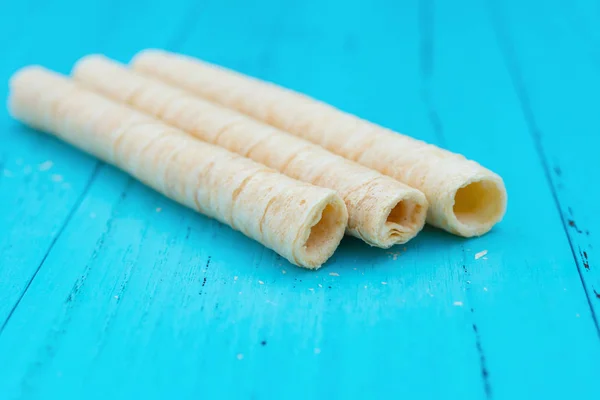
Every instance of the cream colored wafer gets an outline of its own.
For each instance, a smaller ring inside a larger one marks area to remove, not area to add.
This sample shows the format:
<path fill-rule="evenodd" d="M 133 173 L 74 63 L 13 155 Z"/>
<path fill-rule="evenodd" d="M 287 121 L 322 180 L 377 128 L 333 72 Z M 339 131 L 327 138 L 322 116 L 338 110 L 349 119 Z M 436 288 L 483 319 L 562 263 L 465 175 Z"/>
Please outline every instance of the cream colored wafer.
<path fill-rule="evenodd" d="M 404 243 L 415 236 L 422 228 L 425 222 L 427 201 L 421 192 L 382 174 L 329 152 L 319 146 L 235 112 L 192 95 L 154 79 L 148 78 L 102 56 L 94 55 L 83 58 L 78 62 L 73 70 L 75 80 L 109 97 L 123 102 L 163 120 L 208 142 L 218 145 L 273 168 L 293 178 L 336 190 L 346 203 L 349 215 L 347 232 L 362 239 L 371 245 L 386 248 L 398 243 Z"/>
<path fill-rule="evenodd" d="M 16 73 L 11 80 L 10 109 L 13 116 L 39 129 L 45 130 L 109 163 L 114 164 L 151 187 L 173 199 L 224 223 L 267 246 L 297 265 L 309 268 L 317 268 L 331 256 L 342 238 L 347 220 L 347 211 L 342 200 L 334 191 L 294 180 L 262 165 L 218 147 L 201 142 L 182 132 L 150 117 L 98 95 L 56 74 L 39 67 L 27 67 Z"/>
<path fill-rule="evenodd" d="M 507 194 L 501 177 L 478 164 L 459 155 L 394 132 L 341 111 L 323 103 L 287 89 L 191 58 L 156 50 L 147 50 L 138 54 L 132 62 L 133 69 L 156 77 L 220 104 L 239 111 L 318 144 L 333 152 L 381 172 L 422 191 L 429 201 L 428 223 L 458 235 L 469 237 L 484 234 L 502 219 L 506 208 Z"/>

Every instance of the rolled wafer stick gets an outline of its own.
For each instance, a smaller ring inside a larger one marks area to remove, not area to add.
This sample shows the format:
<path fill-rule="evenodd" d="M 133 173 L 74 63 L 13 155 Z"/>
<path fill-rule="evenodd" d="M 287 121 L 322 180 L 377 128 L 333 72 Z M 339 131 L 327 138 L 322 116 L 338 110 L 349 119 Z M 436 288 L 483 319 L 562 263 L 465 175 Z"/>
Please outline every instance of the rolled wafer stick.
<path fill-rule="evenodd" d="M 441 149 L 366 121 L 296 92 L 191 58 L 156 50 L 147 50 L 138 54 L 132 62 L 134 69 L 156 77 L 220 104 L 234 109 L 318 144 L 333 152 L 381 172 L 422 191 L 429 201 L 427 222 L 455 234 L 467 237 L 482 235 L 490 230 L 504 216 L 507 199 L 506 189 L 500 176 L 461 155 Z"/>
<path fill-rule="evenodd" d="M 341 198 L 333 191 L 294 180 L 262 165 L 218 147 L 201 142 L 182 132 L 150 117 L 87 90 L 59 75 L 38 67 L 27 67 L 16 73 L 11 80 L 9 106 L 14 117 L 36 128 L 50 132 L 69 143 L 117 166 L 156 190 L 177 201 L 218 220 L 271 248 L 294 264 L 309 268 L 317 268 L 332 255 L 344 234 L 347 218 L 347 211 Z"/>
<path fill-rule="evenodd" d="M 386 248 L 410 240 L 421 230 L 425 222 L 427 201 L 421 192 L 382 174 L 329 152 L 317 145 L 195 96 L 152 78 L 148 78 L 102 56 L 93 55 L 82 58 L 75 66 L 72 74 L 75 79 L 93 90 L 155 116 L 203 140 L 223 147 L 280 171 L 293 178 L 336 190 L 345 201 L 349 214 L 347 233 L 362 239 L 371 245 Z"/>

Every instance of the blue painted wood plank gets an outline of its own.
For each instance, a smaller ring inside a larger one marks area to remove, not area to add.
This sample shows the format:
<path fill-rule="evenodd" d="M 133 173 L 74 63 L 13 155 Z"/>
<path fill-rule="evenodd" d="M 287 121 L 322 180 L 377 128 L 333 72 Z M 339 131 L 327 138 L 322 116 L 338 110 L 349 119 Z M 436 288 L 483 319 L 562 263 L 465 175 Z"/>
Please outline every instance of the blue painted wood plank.
<path fill-rule="evenodd" d="M 116 27 L 97 47 L 122 61 L 143 46 L 164 46 L 194 54 L 299 89 L 388 126 L 463 152 L 498 171 L 506 178 L 511 197 L 507 219 L 487 237 L 465 241 L 430 228 L 407 246 L 385 251 L 369 248 L 355 239 L 346 239 L 330 263 L 317 273 L 297 269 L 237 232 L 180 207 L 107 166 L 100 169 L 0 336 L 0 365 L 11 365 L 0 373 L 0 392 L 11 398 L 203 397 L 284 398 L 328 397 L 513 398 L 591 394 L 594 363 L 600 353 L 589 309 L 549 187 L 494 35 L 488 14 L 475 2 L 466 13 L 442 4 L 427 8 L 415 2 L 367 1 L 282 3 L 278 2 L 206 1 L 197 9 L 185 2 L 154 3 L 143 9 L 127 5 L 114 12 Z M 68 68 L 74 49 L 44 60 L 48 65 Z M 65 148 L 68 169 L 79 169 L 88 158 Z M 527 180 L 505 154 L 514 154 L 527 170 Z M 33 189 L 14 184 L 29 202 Z M 487 259 L 474 260 L 475 252 L 488 249 Z M 528 204 L 532 195 L 540 196 L 534 212 Z M 49 206 L 57 207 L 59 199 L 51 199 Z"/>
<path fill-rule="evenodd" d="M 16 305 L 47 256 L 49 250 L 68 222 L 94 180 L 101 163 L 55 140 L 28 130 L 10 120 L 4 110 L 0 116 L 2 140 L 7 145 L 0 148 L 0 219 L 2 223 L 0 241 L 0 328 L 4 325 Z M 15 3 L 2 15 L 1 38 L 15 38 L 5 42 L 7 50 L 5 62 L 0 66 L 0 76 L 5 82 L 17 68 L 35 62 L 63 73 L 68 73 L 76 60 L 87 53 L 106 52 L 118 59 L 127 59 L 141 47 L 168 46 L 168 41 L 178 36 L 183 28 L 187 10 L 194 7 L 183 2 L 176 6 L 157 1 L 144 8 L 128 3 L 114 5 L 106 2 L 80 2 L 64 0 L 51 3 Z M 170 25 L 161 21 L 164 14 L 170 15 Z M 122 42 L 122 34 L 130 39 Z M 7 96 L 6 85 L 1 94 Z M 154 27 L 161 23 L 161 30 Z"/>
<path fill-rule="evenodd" d="M 46 256 L 48 251 L 70 218 L 72 209 L 79 203 L 91 180 L 98 162 L 44 135 L 35 134 L 10 119 L 4 108 L 0 114 L 0 211 L 0 326 L 2 327 Z M 0 79 L 4 82 L 0 93 L 3 99 L 7 97 L 7 80 L 14 71 L 26 64 L 39 63 L 67 72 L 72 61 L 87 48 L 95 48 L 103 36 L 98 24 L 102 17 L 108 18 L 111 8 L 102 2 L 90 2 L 83 5 L 79 2 L 62 1 L 53 6 L 49 3 L 13 2 L 5 6 L 0 17 L 0 35 L 3 44 L 2 61 L 0 65 Z M 96 14 L 96 19 L 88 21 L 85 15 L 92 11 Z"/>
<path fill-rule="evenodd" d="M 597 200 L 600 195 L 600 189 L 595 183 L 600 166 L 598 151 L 600 147 L 600 113 L 597 106 L 600 95 L 600 53 L 597 40 L 600 36 L 600 12 L 581 13 L 572 3 L 563 3 L 556 13 L 545 12 L 544 17 L 528 22 L 531 9 L 517 4 L 492 9 L 495 19 L 501 45 L 528 124 L 528 128 L 538 147 L 556 200 L 560 208 L 562 223 L 569 236 L 570 246 L 591 307 L 594 311 L 594 317 L 597 331 L 600 338 L 599 316 L 600 310 L 600 267 L 595 267 L 600 261 L 598 251 L 600 240 L 598 229 L 600 220 L 597 210 Z M 598 2 L 588 2 L 588 6 L 598 7 Z"/>
<path fill-rule="evenodd" d="M 498 397 L 565 397 L 592 394 L 599 388 L 592 367 L 599 350 L 597 324 L 580 281 L 576 264 L 573 258 L 553 195 L 546 178 L 546 168 L 540 161 L 539 150 L 529 131 L 527 116 L 523 111 L 518 92 L 514 87 L 496 36 L 488 8 L 479 2 L 471 2 L 466 6 L 469 12 L 458 13 L 448 3 L 438 2 L 432 29 L 436 30 L 433 56 L 434 64 L 431 75 L 432 103 L 437 111 L 450 147 L 473 157 L 477 154 L 505 177 L 510 196 L 511 208 L 504 227 L 512 220 L 514 228 L 504 239 L 500 278 L 511 282 L 510 298 L 503 299 L 502 304 L 490 303 L 488 297 L 477 295 L 477 310 L 481 311 L 478 325 L 486 351 L 492 384 Z M 512 364 L 516 353 L 505 350 L 512 347 L 528 363 L 520 365 Z M 482 239 L 493 245 L 499 239 L 489 236 Z M 534 325 L 529 314 L 533 309 L 537 314 Z M 521 29 L 529 29 L 532 25 L 524 20 Z M 559 300 L 562 304 L 559 311 L 556 304 Z"/>

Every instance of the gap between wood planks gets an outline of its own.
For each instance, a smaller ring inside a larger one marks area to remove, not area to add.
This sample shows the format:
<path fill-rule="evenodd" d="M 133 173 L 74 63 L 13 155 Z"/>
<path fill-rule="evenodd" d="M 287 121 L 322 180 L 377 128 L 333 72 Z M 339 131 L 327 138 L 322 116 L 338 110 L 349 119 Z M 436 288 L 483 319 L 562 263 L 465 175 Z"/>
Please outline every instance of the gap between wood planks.
<path fill-rule="evenodd" d="M 508 73 L 519 101 L 526 125 L 535 145 L 536 152 L 542 165 L 545 177 L 551 191 L 553 199 L 561 218 L 561 224 L 566 235 L 588 305 L 598 338 L 600 339 L 600 327 L 592 301 L 592 297 L 588 290 L 582 271 L 582 263 L 580 258 L 577 253 L 573 239 L 569 232 L 568 225 L 568 219 L 562 209 L 560 199 L 550 171 L 550 164 L 544 150 L 542 143 L 542 132 L 535 118 L 531 105 L 529 95 L 525 86 L 520 66 L 519 66 L 513 45 L 505 27 L 506 23 L 499 14 L 499 11 L 488 1 L 488 9 L 494 33 L 496 37 L 498 46 L 505 62 Z"/>
<path fill-rule="evenodd" d="M 421 94 L 427 113 L 427 117 L 432 125 L 433 131 L 439 145 L 446 148 L 448 147 L 446 138 L 444 137 L 443 125 L 432 98 L 431 81 L 435 64 L 434 59 L 434 11 L 435 7 L 434 0 L 424 0 L 419 3 L 418 13 L 419 39 L 419 68 L 421 84 Z M 477 322 L 474 308 L 470 306 L 471 323 L 476 347 L 479 358 L 479 366 L 484 393 L 487 399 L 492 399 L 492 388 L 489 375 L 485 352 L 477 326 Z M 463 281 L 465 281 L 467 297 L 469 297 L 469 279 L 468 281 L 469 273 L 466 266 L 466 259 L 463 245 L 462 252 L 462 258 L 464 277 Z"/>

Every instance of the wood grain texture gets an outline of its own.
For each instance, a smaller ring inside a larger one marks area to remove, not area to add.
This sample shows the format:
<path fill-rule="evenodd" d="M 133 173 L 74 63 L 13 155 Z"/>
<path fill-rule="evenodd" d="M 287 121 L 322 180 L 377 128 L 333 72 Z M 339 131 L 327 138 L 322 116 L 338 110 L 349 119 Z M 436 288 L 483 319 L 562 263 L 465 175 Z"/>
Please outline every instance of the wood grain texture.
<path fill-rule="evenodd" d="M 6 320 L 0 339 L 0 377 L 0 393 L 7 398 L 291 398 L 341 398 L 374 397 L 497 399 L 590 397 L 599 390 L 596 370 L 600 347 L 593 311 L 597 308 L 593 290 L 598 290 L 596 216 L 594 208 L 598 113 L 593 109 L 599 79 L 594 42 L 599 36 L 597 8 L 582 1 L 520 7 L 473 0 L 460 7 L 440 1 L 253 2 L 249 1 L 153 2 L 147 5 L 61 2 L 45 8 L 40 2 L 10 4 L 10 18 L 0 14 L 0 37 L 14 36 L 14 42 L 1 41 L 7 62 L 0 65 L 3 80 L 17 67 L 35 61 L 65 73 L 81 54 L 100 51 L 124 61 L 142 47 L 155 46 L 183 52 L 297 89 L 381 124 L 449 148 L 482 162 L 503 175 L 510 193 L 507 218 L 484 238 L 463 240 L 430 228 L 404 248 L 373 249 L 354 239 L 345 239 L 333 259 L 317 273 L 295 268 L 241 234 L 178 206 L 108 166 L 95 169 L 95 161 L 60 143 L 20 127 L 0 114 L 0 321 Z M 39 171 L 38 165 L 52 159 L 52 169 Z M 488 249 L 488 255 L 475 261 L 475 253 Z M 587 253 L 587 269 L 577 250 Z M 62 175 L 62 182 L 52 181 L 52 174 Z"/>

